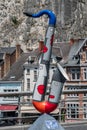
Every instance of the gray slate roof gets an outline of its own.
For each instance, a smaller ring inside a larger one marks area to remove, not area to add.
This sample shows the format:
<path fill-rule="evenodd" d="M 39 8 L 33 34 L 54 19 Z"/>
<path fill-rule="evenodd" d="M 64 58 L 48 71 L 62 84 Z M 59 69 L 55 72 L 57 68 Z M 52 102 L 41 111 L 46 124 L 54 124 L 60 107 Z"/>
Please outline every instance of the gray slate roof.
<path fill-rule="evenodd" d="M 37 49 L 33 51 L 28 53 L 22 53 L 22 54 L 18 60 L 17 59 L 17 63 L 16 61 L 11 67 L 10 70 L 7 74 L 2 80 L 7 80 L 5 81 L 10 80 L 16 80 L 14 81 L 19 80 L 22 78 L 23 74 L 23 66 L 26 61 L 27 61 L 29 56 L 31 55 L 32 56 L 36 56 L 36 57 L 40 55 L 39 50 Z M 53 54 L 58 56 L 58 54 L 60 58 L 61 56 L 60 49 L 58 48 L 53 48 Z M 35 66 L 38 66 L 38 64 L 35 64 Z"/>
<path fill-rule="evenodd" d="M 4 56 L 4 53 L 0 53 L 0 61 L 3 60 Z"/>
<path fill-rule="evenodd" d="M 61 51 L 59 47 L 55 46 L 53 46 L 52 51 L 53 54 L 59 57 L 61 57 Z M 35 50 L 31 52 L 31 56 L 36 55 L 34 56 L 38 56 L 40 53 L 38 48 L 36 49 Z"/>
<path fill-rule="evenodd" d="M 67 61 L 64 66 L 78 66 L 79 64 L 78 65 L 79 61 L 79 57 L 78 54 L 82 47 L 83 47 L 87 40 L 87 38 L 85 39 L 80 39 L 73 44 L 70 49 L 68 56 Z"/>
<path fill-rule="evenodd" d="M 66 61 L 68 61 L 69 59 L 70 62 L 67 62 L 66 66 L 67 65 L 70 63 L 72 64 L 72 62 L 70 61 L 70 57 L 72 60 L 72 58 L 74 54 L 77 55 L 79 51 L 86 41 L 87 39 L 83 40 L 80 40 L 79 43 L 72 44 L 74 45 L 72 46 L 68 43 L 55 43 L 53 48 L 52 49 L 52 54 L 60 58 L 62 58 Z M 37 49 L 33 51 L 28 53 L 22 53 L 22 54 L 18 60 L 12 65 L 10 70 L 6 76 L 3 80 L 11 80 L 12 76 L 13 77 L 15 78 L 13 79 L 12 80 L 20 80 L 22 78 L 23 74 L 23 67 L 24 63 L 29 59 L 27 58 L 31 55 L 32 56 L 36 56 L 36 57 L 40 55 L 39 50 Z M 77 62 L 78 61 L 74 61 L 73 64 L 76 64 Z M 38 66 L 37 64 L 34 66 Z M 4 49 L 3 49 L 4 51 L 6 50 Z M 8 51 L 9 53 L 9 48 Z M 11 53 L 13 52 L 12 50 Z M 14 48 L 13 49 L 14 51 Z"/>
<path fill-rule="evenodd" d="M 76 56 L 84 44 L 86 40 L 87 39 L 83 40 L 85 39 L 82 39 L 73 44 L 70 50 L 68 58 L 69 59 L 73 58 L 73 56 Z"/>
<path fill-rule="evenodd" d="M 16 47 L 1 47 L 0 49 L 0 53 L 4 53 L 11 54 L 16 50 Z"/>
<path fill-rule="evenodd" d="M 10 70 L 6 76 L 7 77 L 5 77 L 1 80 L 6 80 L 7 81 L 11 80 L 17 81 L 21 79 L 23 75 L 23 65 L 26 61 L 30 54 L 31 53 L 22 53 L 20 57 L 17 61 L 18 62 L 16 62 L 12 65 Z M 12 79 L 11 78 L 11 77 L 15 77 Z"/>
<path fill-rule="evenodd" d="M 60 49 L 61 57 L 66 60 L 70 50 L 71 46 L 67 41 L 67 43 L 63 42 L 61 43 L 55 43 L 54 46 L 59 48 Z"/>
<path fill-rule="evenodd" d="M 12 80 L 16 80 L 14 81 L 19 80 L 22 78 L 23 74 L 23 66 L 26 61 L 27 61 L 29 56 L 32 55 L 30 56 L 34 56 L 38 57 L 40 54 L 38 49 L 37 49 L 33 51 L 28 53 L 22 53 L 22 54 L 17 61 L 18 62 L 16 62 L 12 65 L 10 70 L 7 74 L 2 80 L 7 80 L 5 81 L 9 80 L 7 81 Z M 54 55 L 58 57 L 58 58 L 62 57 L 62 55 L 61 51 L 59 47 L 55 46 L 56 47 L 53 47 L 52 51 L 53 49 L 52 54 Z M 36 63 L 35 66 L 38 66 Z"/>
<path fill-rule="evenodd" d="M 67 61 L 65 65 L 63 66 L 72 65 L 76 65 L 78 61 L 76 60 L 72 60 L 73 56 L 78 54 L 78 53 L 87 40 L 87 39 L 83 39 L 78 42 L 72 45 L 74 46 L 72 46 L 68 43 L 58 43 L 54 44 L 54 46 L 52 50 L 53 50 L 52 53 L 54 56 L 58 56 L 60 59 L 60 57 L 64 59 L 66 61 Z M 20 80 L 22 78 L 23 74 L 23 67 L 24 63 L 29 59 L 27 58 L 31 55 L 32 56 L 37 56 L 35 57 L 39 56 L 39 52 L 37 48 L 36 50 L 33 51 L 28 53 L 22 53 L 18 60 L 12 65 L 10 70 L 6 76 L 6 77 L 3 78 L 3 80 L 13 80 L 17 81 L 15 80 Z M 9 53 L 10 49 L 7 49 L 5 50 L 4 47 L 2 50 L 6 52 L 6 51 L 7 50 L 8 50 Z M 10 53 L 12 53 L 14 51 L 14 47 L 13 47 Z M 10 77 L 14 77 L 13 79 Z M 35 66 L 37 66 L 36 64 Z M 2 54 L 3 56 L 3 53 Z"/>

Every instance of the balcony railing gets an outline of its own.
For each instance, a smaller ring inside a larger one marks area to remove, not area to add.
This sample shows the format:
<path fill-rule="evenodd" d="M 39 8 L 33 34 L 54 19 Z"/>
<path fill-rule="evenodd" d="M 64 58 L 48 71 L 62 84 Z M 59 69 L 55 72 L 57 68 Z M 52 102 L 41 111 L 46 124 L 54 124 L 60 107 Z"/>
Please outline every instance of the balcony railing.
<path fill-rule="evenodd" d="M 14 125 L 18 126 L 29 125 L 33 123 L 41 114 L 36 110 L 35 109 L 32 105 L 33 104 L 29 101 L 27 101 L 25 102 L 23 97 L 26 96 L 32 96 L 32 92 L 28 91 L 30 92 L 10 92 L 0 93 L 0 97 L 11 97 L 15 96 L 19 98 L 18 99 L 16 103 L 15 104 L 13 100 L 13 103 L 5 104 L 0 104 L 3 105 L 16 105 L 18 106 L 17 109 L 13 110 L 0 110 L 0 112 L 3 112 L 5 116 L 1 117 L 0 116 L 0 121 L 2 122 L 1 126 L 5 126 L 10 125 L 8 126 Z M 87 108 L 86 108 L 87 106 L 82 107 L 78 107 L 77 110 L 78 111 L 75 111 L 76 107 L 75 106 L 73 107 L 74 106 L 69 107 L 69 110 L 66 104 L 68 103 L 66 102 L 72 102 L 72 104 L 75 102 L 82 102 L 80 103 L 84 102 L 82 101 L 87 102 L 87 101 L 86 97 L 84 100 L 80 100 L 79 98 L 77 99 L 73 99 L 74 98 L 70 99 L 66 99 L 68 100 L 61 99 L 57 109 L 52 113 L 50 114 L 55 117 L 57 121 L 64 124 L 62 125 L 66 125 L 68 122 L 68 124 L 72 122 L 73 123 L 84 123 L 86 122 L 87 124 Z M 80 90 L 64 90 L 62 93 L 62 95 L 73 94 L 87 94 L 87 90 L 83 89 L 84 90 L 80 89 L 82 90 L 78 89 Z M 11 113 L 9 112 L 13 112 L 17 115 L 12 116 L 8 114 L 8 116 L 6 116 L 6 113 Z M 82 117 L 84 118 L 81 118 Z"/>

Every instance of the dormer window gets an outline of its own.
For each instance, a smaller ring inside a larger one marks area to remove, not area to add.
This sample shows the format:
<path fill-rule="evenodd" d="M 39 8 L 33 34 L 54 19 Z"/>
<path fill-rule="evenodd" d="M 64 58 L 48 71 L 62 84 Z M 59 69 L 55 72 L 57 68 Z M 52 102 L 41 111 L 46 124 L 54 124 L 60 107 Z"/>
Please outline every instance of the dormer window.
<path fill-rule="evenodd" d="M 78 60 L 79 56 L 75 56 L 74 55 L 73 60 Z"/>
<path fill-rule="evenodd" d="M 28 59 L 28 63 L 31 63 L 32 64 L 35 60 L 36 57 L 34 56 L 29 56 Z"/>
<path fill-rule="evenodd" d="M 13 80 L 15 79 L 15 76 L 10 76 L 10 79 Z"/>
<path fill-rule="evenodd" d="M 30 75 L 30 69 L 27 69 L 27 74 Z"/>

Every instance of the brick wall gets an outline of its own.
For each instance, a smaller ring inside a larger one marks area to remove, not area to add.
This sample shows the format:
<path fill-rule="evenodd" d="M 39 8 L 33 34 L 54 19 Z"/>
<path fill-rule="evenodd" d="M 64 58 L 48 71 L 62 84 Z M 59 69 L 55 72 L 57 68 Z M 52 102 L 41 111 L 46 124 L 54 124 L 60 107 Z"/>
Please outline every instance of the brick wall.
<path fill-rule="evenodd" d="M 5 54 L 4 67 L 4 74 L 5 76 L 10 69 L 10 54 Z"/>
<path fill-rule="evenodd" d="M 16 47 L 16 62 L 19 57 L 21 53 L 21 49 L 20 44 L 17 44 Z"/>

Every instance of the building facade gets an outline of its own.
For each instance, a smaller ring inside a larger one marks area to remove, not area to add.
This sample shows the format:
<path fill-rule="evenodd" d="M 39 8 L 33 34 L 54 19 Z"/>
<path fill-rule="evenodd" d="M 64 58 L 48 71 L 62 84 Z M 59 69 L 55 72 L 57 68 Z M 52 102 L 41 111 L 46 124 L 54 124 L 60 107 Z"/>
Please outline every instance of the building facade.
<path fill-rule="evenodd" d="M 6 96 L 4 97 L 0 97 L 0 117 L 2 117 L 5 116 L 3 117 L 10 115 L 11 117 L 14 113 L 15 116 L 15 110 L 18 109 L 18 105 L 19 97 L 13 96 L 9 97 L 11 96 Z M 17 92 L 21 92 L 22 90 L 22 82 L 20 81 L 0 81 L 0 93 L 6 93 L 13 92 L 13 93 Z M 12 114 L 11 112 L 12 110 Z"/>
<path fill-rule="evenodd" d="M 64 66 L 66 69 L 66 71 L 69 77 L 69 81 L 66 82 L 64 88 L 66 90 L 72 90 L 70 91 L 75 90 L 73 91 L 79 90 L 83 90 L 83 89 L 87 90 L 87 39 L 80 39 L 76 41 L 74 41 L 69 53 L 67 62 L 66 62 Z M 74 94 L 69 94 L 65 95 L 65 99 L 64 99 L 65 101 L 66 115 L 66 120 L 72 120 L 87 119 L 87 94 L 82 94 L 74 93 L 76 94 L 72 93 Z"/>

